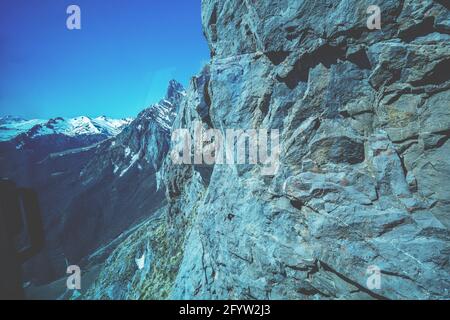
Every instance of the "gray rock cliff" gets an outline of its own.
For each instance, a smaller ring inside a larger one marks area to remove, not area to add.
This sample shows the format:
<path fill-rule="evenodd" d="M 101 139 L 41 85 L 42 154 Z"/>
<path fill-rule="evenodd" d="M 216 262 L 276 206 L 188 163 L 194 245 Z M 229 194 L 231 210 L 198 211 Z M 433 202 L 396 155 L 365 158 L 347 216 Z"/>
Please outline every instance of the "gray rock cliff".
<path fill-rule="evenodd" d="M 166 189 L 167 204 L 158 215 L 145 223 L 114 251 L 105 264 L 99 278 L 84 298 L 230 299 L 449 299 L 450 153 L 450 7 L 443 1 L 380 1 L 382 30 L 369 30 L 366 25 L 368 1 L 229 0 L 203 0 L 202 18 L 204 31 L 211 51 L 211 61 L 191 83 L 172 128 L 194 128 L 194 121 L 201 121 L 205 129 L 279 129 L 281 146 L 279 170 L 272 176 L 261 175 L 261 165 L 176 165 L 166 156 L 159 178 Z M 375 289 L 367 283 L 374 268 L 380 272 L 381 285 Z M 134 260 L 142 257 L 145 265 L 139 269 Z"/>

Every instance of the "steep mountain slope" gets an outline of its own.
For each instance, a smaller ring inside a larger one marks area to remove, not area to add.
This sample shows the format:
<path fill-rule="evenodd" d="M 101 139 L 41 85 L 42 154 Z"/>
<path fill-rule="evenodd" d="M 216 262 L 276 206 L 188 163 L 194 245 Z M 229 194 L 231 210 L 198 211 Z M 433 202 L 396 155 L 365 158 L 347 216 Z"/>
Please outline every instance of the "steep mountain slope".
<path fill-rule="evenodd" d="M 171 126 L 174 116 L 184 92 L 182 86 L 175 81 L 171 81 L 165 99 L 140 113 L 134 121 L 116 136 L 90 146 L 53 153 L 36 164 L 29 178 L 31 186 L 38 190 L 44 217 L 47 245 L 44 251 L 26 265 L 26 277 L 36 284 L 46 283 L 64 275 L 66 271 L 66 263 L 83 265 L 87 256 L 116 238 L 123 232 L 142 219 L 148 217 L 161 206 L 164 196 L 164 190 L 158 190 L 157 172 L 169 147 L 170 134 L 167 128 Z M 101 258 L 97 258 L 96 263 L 101 263 Z"/>
<path fill-rule="evenodd" d="M 227 128 L 280 129 L 281 146 L 279 171 L 272 176 L 262 176 L 258 165 L 211 165 L 207 174 L 196 165 L 175 165 L 168 156 L 161 171 L 168 202 L 158 218 L 146 222 L 113 252 L 85 298 L 266 299 L 449 299 L 450 277 L 449 255 L 450 161 L 450 77 L 449 9 L 439 1 L 381 1 L 382 30 L 369 31 L 366 26 L 367 9 L 372 3 L 365 1 L 299 1 L 295 0 L 235 1 L 202 0 L 203 28 L 211 50 L 211 63 L 192 82 L 173 127 L 193 129 L 195 121 L 202 121 L 204 128 L 215 128 L 224 133 Z M 368 281 L 373 275 L 382 277 L 380 286 L 369 286 Z M 140 269 L 134 261 L 143 258 Z"/>

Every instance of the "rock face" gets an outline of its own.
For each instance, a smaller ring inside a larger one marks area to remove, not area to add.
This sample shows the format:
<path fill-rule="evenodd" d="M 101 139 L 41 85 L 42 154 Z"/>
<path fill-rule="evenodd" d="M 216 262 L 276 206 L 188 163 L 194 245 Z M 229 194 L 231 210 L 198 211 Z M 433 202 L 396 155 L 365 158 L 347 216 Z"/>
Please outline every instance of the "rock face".
<path fill-rule="evenodd" d="M 160 175 L 166 189 L 167 204 L 158 217 L 143 224 L 109 257 L 98 279 L 84 298 L 261 299 L 450 299 L 449 233 L 450 187 L 450 15 L 448 5 L 443 1 L 379 1 L 383 29 L 370 31 L 366 25 L 368 1 L 304 1 L 292 0 L 240 1 L 203 0 L 202 20 L 212 59 L 199 76 L 193 78 L 173 127 L 193 129 L 195 121 L 202 121 L 204 128 L 279 129 L 281 138 L 280 167 L 274 176 L 262 176 L 259 165 L 176 165 L 166 156 Z M 380 277 L 379 285 L 371 285 L 375 275 Z"/>

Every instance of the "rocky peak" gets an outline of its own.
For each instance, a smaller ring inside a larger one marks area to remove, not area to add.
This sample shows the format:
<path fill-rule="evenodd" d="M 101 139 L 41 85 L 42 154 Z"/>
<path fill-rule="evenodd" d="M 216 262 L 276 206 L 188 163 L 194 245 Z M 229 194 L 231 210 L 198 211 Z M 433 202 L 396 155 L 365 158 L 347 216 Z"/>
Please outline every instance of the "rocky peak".
<path fill-rule="evenodd" d="M 175 104 L 179 103 L 180 99 L 185 96 L 185 91 L 184 87 L 180 83 L 175 80 L 170 80 L 168 86 L 166 93 L 165 99 Z"/>
<path fill-rule="evenodd" d="M 138 119 L 141 118 L 148 118 L 154 120 L 162 128 L 168 133 L 176 116 L 177 110 L 178 110 L 182 100 L 186 94 L 184 89 L 182 85 L 175 80 L 171 80 L 168 85 L 167 92 L 165 98 L 161 100 L 157 103 L 149 107 L 143 111 L 138 115 Z"/>

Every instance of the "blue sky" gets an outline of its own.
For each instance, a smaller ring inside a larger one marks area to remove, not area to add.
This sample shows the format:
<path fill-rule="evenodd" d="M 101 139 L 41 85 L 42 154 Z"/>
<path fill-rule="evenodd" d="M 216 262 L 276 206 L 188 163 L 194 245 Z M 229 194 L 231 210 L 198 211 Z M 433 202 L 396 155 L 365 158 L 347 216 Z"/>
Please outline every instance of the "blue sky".
<path fill-rule="evenodd" d="M 80 115 L 122 117 L 134 116 L 145 107 L 157 101 L 164 96 L 168 81 L 173 78 L 187 85 L 191 76 L 196 75 L 209 58 L 209 50 L 201 28 L 201 0 L 0 0 L 0 115 L 16 115 L 30 118 L 71 117 Z M 67 8 L 71 3 L 81 7 L 81 30 L 68 30 L 66 26 Z"/>

